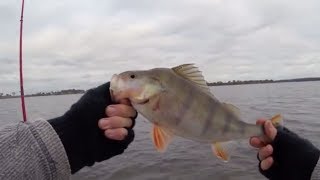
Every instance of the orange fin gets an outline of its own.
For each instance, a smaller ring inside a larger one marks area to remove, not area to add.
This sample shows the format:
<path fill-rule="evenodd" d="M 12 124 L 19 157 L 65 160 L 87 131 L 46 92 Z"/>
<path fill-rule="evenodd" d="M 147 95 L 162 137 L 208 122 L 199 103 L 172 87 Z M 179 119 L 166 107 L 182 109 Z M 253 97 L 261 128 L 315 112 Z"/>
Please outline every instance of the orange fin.
<path fill-rule="evenodd" d="M 159 152 L 163 152 L 166 151 L 167 148 L 173 137 L 171 133 L 165 130 L 157 125 L 154 124 L 153 127 L 152 136 L 153 142 L 156 148 Z"/>
<path fill-rule="evenodd" d="M 272 123 L 275 127 L 282 126 L 283 124 L 283 120 L 281 114 L 277 114 L 270 119 Z"/>
<path fill-rule="evenodd" d="M 232 151 L 233 150 L 235 146 L 235 142 L 216 142 L 212 144 L 212 148 L 213 154 L 217 156 L 220 159 L 225 162 L 228 162 L 230 159 Z"/>

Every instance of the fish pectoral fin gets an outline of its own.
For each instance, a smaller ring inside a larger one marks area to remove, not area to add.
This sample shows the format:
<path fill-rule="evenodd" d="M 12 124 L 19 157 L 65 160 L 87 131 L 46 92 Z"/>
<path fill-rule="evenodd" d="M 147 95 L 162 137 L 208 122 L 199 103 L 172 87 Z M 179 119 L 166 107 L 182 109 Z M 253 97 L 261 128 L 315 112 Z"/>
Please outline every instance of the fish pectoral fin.
<path fill-rule="evenodd" d="M 228 162 L 230 160 L 231 154 L 232 153 L 235 146 L 236 145 L 235 142 L 230 141 L 228 142 L 216 142 L 211 145 L 213 153 L 216 156 L 220 159 L 225 162 Z"/>
<path fill-rule="evenodd" d="M 226 108 L 232 113 L 238 117 L 240 116 L 240 109 L 237 107 L 231 104 L 227 103 L 222 103 L 222 105 Z"/>
<path fill-rule="evenodd" d="M 154 124 L 153 126 L 152 135 L 152 139 L 154 144 L 156 148 L 159 152 L 165 152 L 170 142 L 172 141 L 173 135 L 169 132 L 159 126 Z"/>

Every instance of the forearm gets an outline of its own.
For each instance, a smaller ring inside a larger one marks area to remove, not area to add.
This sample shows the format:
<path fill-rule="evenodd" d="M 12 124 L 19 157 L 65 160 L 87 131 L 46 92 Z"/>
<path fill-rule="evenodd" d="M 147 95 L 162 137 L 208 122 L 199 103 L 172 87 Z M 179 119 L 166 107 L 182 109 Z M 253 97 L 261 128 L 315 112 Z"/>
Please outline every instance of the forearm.
<path fill-rule="evenodd" d="M 313 173 L 312 174 L 311 180 L 319 180 L 320 178 L 320 159 L 319 159 L 315 168 L 314 169 Z"/>
<path fill-rule="evenodd" d="M 24 123 L 20 122 L 16 124 L 7 126 L 0 129 L 0 179 L 69 179 L 70 175 L 70 169 L 67 156 L 63 146 L 57 134 L 47 121 L 38 121 L 30 123 Z"/>

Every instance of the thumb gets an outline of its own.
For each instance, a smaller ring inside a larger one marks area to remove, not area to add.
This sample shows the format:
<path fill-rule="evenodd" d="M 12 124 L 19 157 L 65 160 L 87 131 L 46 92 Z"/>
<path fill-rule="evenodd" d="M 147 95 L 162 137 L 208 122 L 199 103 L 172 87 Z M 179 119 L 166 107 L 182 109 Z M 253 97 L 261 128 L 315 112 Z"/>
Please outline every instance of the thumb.
<path fill-rule="evenodd" d="M 275 128 L 270 120 L 269 120 L 267 121 L 266 121 L 264 125 L 266 136 L 272 140 L 272 142 L 275 138 L 277 134 L 277 129 Z"/>

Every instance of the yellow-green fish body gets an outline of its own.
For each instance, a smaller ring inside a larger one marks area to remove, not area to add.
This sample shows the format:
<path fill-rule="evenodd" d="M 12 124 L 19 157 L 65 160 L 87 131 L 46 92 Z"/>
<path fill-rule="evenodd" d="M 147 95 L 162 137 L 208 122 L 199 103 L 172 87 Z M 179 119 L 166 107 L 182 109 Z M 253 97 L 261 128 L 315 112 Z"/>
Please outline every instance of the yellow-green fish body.
<path fill-rule="evenodd" d="M 240 119 L 239 110 L 231 104 L 227 104 L 219 101 L 211 92 L 199 70 L 191 64 L 186 64 L 171 68 L 157 68 L 145 71 L 127 71 L 113 77 L 111 81 L 111 91 L 115 99 L 129 98 L 135 109 L 154 124 L 153 131 L 153 140 L 156 147 L 159 151 L 164 151 L 170 142 L 173 136 L 178 136 L 197 141 L 206 143 L 213 144 L 213 150 L 216 155 L 224 160 L 228 160 L 227 150 L 218 142 L 227 142 L 233 140 L 247 138 L 254 136 L 258 136 L 263 134 L 261 126 L 246 123 Z M 279 121 L 279 117 L 277 117 L 275 122 Z"/>

